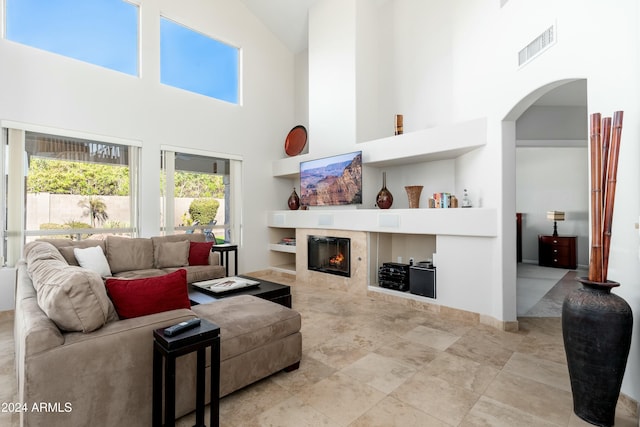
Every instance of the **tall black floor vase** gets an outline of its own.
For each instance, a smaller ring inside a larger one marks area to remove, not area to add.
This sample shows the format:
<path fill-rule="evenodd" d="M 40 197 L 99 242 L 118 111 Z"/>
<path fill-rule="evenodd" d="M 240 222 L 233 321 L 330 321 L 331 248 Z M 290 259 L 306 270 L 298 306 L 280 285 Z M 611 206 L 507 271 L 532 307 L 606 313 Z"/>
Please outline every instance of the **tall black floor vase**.
<path fill-rule="evenodd" d="M 572 292 L 565 299 L 562 310 L 562 325 L 564 344 L 571 383 L 575 415 L 592 424 L 600 426 L 614 426 L 615 410 L 625 370 L 631 342 L 633 319 L 631 308 L 623 298 L 611 293 L 611 288 L 620 285 L 615 282 L 598 283 L 590 281 L 585 278 L 578 278 L 583 287 Z"/>

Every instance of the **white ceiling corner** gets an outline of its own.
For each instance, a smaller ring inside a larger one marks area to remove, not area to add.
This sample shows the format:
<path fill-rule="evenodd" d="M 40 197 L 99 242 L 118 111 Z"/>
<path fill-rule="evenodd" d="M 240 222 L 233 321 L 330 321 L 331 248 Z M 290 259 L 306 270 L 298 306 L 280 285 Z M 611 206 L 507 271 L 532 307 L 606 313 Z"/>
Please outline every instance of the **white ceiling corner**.
<path fill-rule="evenodd" d="M 240 0 L 262 23 L 294 53 L 298 53 L 307 49 L 308 45 L 308 9 L 319 0 Z"/>

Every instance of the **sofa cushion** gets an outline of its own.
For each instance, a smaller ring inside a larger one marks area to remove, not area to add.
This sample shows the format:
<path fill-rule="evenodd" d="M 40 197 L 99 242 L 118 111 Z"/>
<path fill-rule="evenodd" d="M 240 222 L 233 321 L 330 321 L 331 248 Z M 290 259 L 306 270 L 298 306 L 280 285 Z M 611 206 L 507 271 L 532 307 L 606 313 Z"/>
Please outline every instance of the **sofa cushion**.
<path fill-rule="evenodd" d="M 219 265 L 202 265 L 198 266 L 188 266 L 183 268 L 187 271 L 187 282 L 191 283 L 214 279 L 218 278 L 225 277 L 226 273 L 224 267 Z M 175 271 L 177 268 L 166 268 L 161 271 L 170 272 Z"/>
<path fill-rule="evenodd" d="M 80 266 L 96 272 L 102 277 L 106 277 L 111 276 L 111 270 L 103 251 L 102 247 L 98 246 L 92 246 L 94 247 L 82 248 L 74 248 L 74 255 Z"/>
<path fill-rule="evenodd" d="M 113 277 L 125 279 L 135 279 L 151 277 L 158 276 L 162 276 L 170 272 L 176 271 L 177 269 L 172 270 L 168 271 L 161 269 L 157 269 L 152 269 L 137 270 L 129 271 L 125 271 L 114 274 L 113 273 Z"/>
<path fill-rule="evenodd" d="M 125 279 L 107 278 L 106 283 L 107 291 L 115 306 L 118 315 L 122 318 L 132 318 L 177 309 L 191 307 L 189 300 L 185 269 L 180 269 L 175 272 L 160 276 L 137 279 Z"/>
<path fill-rule="evenodd" d="M 117 318 L 113 306 L 106 293 L 102 278 L 97 273 L 80 267 L 68 265 L 60 253 L 53 245 L 43 242 L 34 242 L 25 246 L 25 256 L 27 263 L 27 270 L 36 291 L 38 305 L 61 330 L 88 332 L 98 329 L 108 322 Z"/>
<path fill-rule="evenodd" d="M 157 255 L 156 255 L 155 260 L 156 268 L 179 267 L 183 267 L 189 265 L 189 253 L 190 243 L 187 239 L 182 241 L 172 242 L 163 242 L 158 245 Z"/>
<path fill-rule="evenodd" d="M 114 274 L 125 271 L 153 269 L 153 244 L 151 239 L 143 238 L 127 238 L 115 236 L 108 236 L 106 240 L 107 256 L 111 271 Z"/>
<path fill-rule="evenodd" d="M 57 248 L 58 250 L 70 266 L 71 265 L 76 266 L 80 266 L 79 262 L 75 256 L 75 247 L 71 246 L 64 246 L 66 247 L 61 247 Z"/>
<path fill-rule="evenodd" d="M 47 260 L 56 260 L 66 262 L 65 258 L 62 255 L 52 244 L 44 242 L 34 241 L 36 242 L 30 242 L 26 244 L 23 250 L 23 254 L 28 266 L 36 261 Z"/>
<path fill-rule="evenodd" d="M 74 254 L 74 248 L 85 248 L 99 246 L 105 251 L 106 246 L 104 240 L 93 239 L 89 239 L 77 241 L 66 239 L 38 239 L 37 242 L 46 242 L 51 244 L 57 248 L 69 265 L 79 266 Z"/>
<path fill-rule="evenodd" d="M 199 265 L 208 265 L 211 248 L 214 242 L 190 242 L 190 245 L 188 258 L 188 262 L 190 266 Z"/>

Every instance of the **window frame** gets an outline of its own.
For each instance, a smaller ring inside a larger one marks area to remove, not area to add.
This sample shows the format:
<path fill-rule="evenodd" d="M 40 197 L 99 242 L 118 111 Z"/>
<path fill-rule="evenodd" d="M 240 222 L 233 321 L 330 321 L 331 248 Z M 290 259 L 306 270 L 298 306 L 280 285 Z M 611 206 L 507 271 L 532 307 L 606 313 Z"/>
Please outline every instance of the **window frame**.
<path fill-rule="evenodd" d="M 216 225 L 214 229 L 225 229 L 225 239 L 232 243 L 242 247 L 242 194 L 243 180 L 242 171 L 243 157 L 226 153 L 222 153 L 162 144 L 160 148 L 161 156 L 161 173 L 172 172 L 172 176 L 166 176 L 165 187 L 161 189 L 160 214 L 164 220 L 161 224 L 161 231 L 167 235 L 175 234 L 176 230 L 181 231 L 195 228 L 193 226 L 175 227 L 174 204 L 174 192 L 169 190 L 175 188 L 174 174 L 175 176 L 175 153 L 189 154 L 217 159 L 229 160 L 229 176 L 230 184 L 229 200 L 224 200 L 229 210 L 228 224 Z M 206 229 L 212 227 L 207 225 L 197 225 L 197 229 Z"/>
<path fill-rule="evenodd" d="M 103 234 L 120 233 L 128 233 L 135 237 L 140 229 L 140 165 L 142 142 L 137 140 L 106 136 L 4 120 L 0 120 L 3 147 L 0 151 L 1 172 L 7 177 L 7 182 L 2 184 L 0 205 L 4 213 L 6 209 L 6 217 L 2 217 L 2 242 L 0 255 L 4 257 L 6 265 L 13 266 L 20 259 L 27 237 L 34 236 L 49 236 L 94 233 L 99 232 Z M 131 223 L 129 227 L 117 228 L 70 229 L 60 230 L 26 230 L 26 178 L 28 171 L 25 146 L 25 132 L 32 132 L 64 137 L 81 139 L 110 144 L 124 145 L 129 147 L 129 196 Z M 6 167 L 7 162 L 20 165 L 14 169 Z M 18 143 L 13 142 L 18 139 Z"/>

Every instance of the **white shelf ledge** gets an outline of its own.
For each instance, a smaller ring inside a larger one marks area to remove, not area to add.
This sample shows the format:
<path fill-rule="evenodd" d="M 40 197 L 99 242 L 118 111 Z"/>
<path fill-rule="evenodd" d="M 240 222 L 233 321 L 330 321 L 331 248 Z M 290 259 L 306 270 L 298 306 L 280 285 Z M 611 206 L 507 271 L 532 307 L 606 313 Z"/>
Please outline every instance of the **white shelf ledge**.
<path fill-rule="evenodd" d="M 436 127 L 423 130 L 361 143 L 357 146 L 363 150 L 363 163 L 370 166 L 383 167 L 457 158 L 462 155 L 485 145 L 487 141 L 487 126 L 485 118 L 448 125 Z"/>
<path fill-rule="evenodd" d="M 268 212 L 267 222 L 269 227 L 282 228 L 298 228 L 346 230 L 391 233 L 445 235 L 487 237 L 497 237 L 497 210 L 492 208 L 465 208 L 435 209 L 423 208 L 421 209 L 390 209 L 386 210 L 374 209 L 333 210 L 317 209 L 290 211 L 285 210 Z"/>
<path fill-rule="evenodd" d="M 354 149 L 363 151 L 363 164 L 375 167 L 383 167 L 457 158 L 462 155 L 485 145 L 487 141 L 487 122 L 485 118 L 484 118 L 426 129 L 419 131 L 363 142 L 355 145 Z M 289 178 L 294 178 L 299 175 L 299 162 L 316 159 L 310 153 L 278 160 L 272 162 L 272 173 L 274 177 Z"/>
<path fill-rule="evenodd" d="M 269 244 L 269 249 L 273 251 L 288 253 L 296 253 L 296 247 L 295 245 L 291 245 L 279 244 L 275 243 L 277 244 Z"/>

